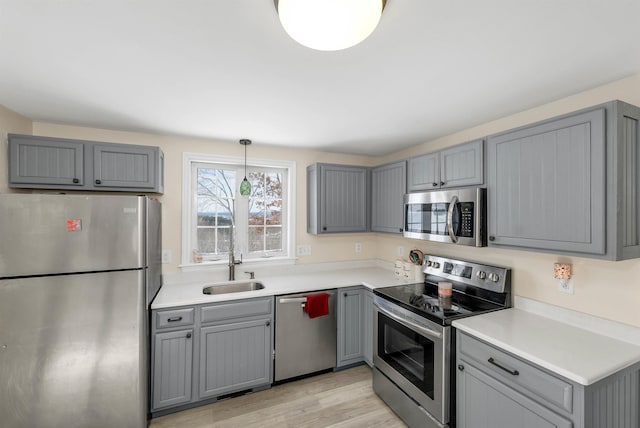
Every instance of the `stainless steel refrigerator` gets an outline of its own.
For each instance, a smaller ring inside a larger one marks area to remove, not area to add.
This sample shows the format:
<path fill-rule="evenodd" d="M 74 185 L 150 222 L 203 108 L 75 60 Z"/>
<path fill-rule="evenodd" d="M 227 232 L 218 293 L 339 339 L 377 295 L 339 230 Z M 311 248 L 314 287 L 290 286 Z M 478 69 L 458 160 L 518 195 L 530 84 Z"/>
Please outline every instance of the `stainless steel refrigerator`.
<path fill-rule="evenodd" d="M 148 312 L 150 303 L 161 285 L 161 205 L 143 196 L 102 196 L 9 194 L 0 196 L 0 426 L 8 427 L 142 427 L 147 425 L 148 399 Z"/>

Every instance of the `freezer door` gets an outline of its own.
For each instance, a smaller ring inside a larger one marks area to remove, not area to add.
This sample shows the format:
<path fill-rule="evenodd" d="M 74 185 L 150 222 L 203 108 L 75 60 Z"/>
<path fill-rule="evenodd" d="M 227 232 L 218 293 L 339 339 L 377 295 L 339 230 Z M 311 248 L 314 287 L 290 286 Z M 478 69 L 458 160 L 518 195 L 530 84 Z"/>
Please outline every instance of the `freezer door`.
<path fill-rule="evenodd" d="M 67 273 L 140 268 L 146 265 L 144 250 L 146 197 L 131 196 L 28 195 L 24 194 L 0 195 L 0 278 L 57 273 Z"/>
<path fill-rule="evenodd" d="M 148 352 L 145 331 L 148 324 L 144 302 L 143 270 L 76 275 L 0 280 L 0 411 L 2 427 L 146 427 L 148 374 L 146 369 Z"/>

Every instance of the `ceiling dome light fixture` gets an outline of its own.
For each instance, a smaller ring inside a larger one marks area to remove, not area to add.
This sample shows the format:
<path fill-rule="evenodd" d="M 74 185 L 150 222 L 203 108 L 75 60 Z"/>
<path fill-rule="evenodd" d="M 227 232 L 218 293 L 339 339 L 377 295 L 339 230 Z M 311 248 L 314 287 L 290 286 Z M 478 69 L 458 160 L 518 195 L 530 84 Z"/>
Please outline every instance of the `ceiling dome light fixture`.
<path fill-rule="evenodd" d="M 335 51 L 349 48 L 363 41 L 374 31 L 377 26 L 387 0 L 274 0 L 282 26 L 291 38 L 303 45 L 313 49 L 325 51 Z"/>

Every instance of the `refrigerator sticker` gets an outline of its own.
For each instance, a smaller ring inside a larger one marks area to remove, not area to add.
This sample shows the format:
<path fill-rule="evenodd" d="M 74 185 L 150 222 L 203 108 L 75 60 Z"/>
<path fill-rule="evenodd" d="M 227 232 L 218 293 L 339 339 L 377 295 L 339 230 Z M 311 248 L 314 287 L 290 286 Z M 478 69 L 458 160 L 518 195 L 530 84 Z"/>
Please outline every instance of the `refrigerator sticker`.
<path fill-rule="evenodd" d="M 68 219 L 66 222 L 67 231 L 73 232 L 80 231 L 81 231 L 82 227 L 82 221 L 79 219 Z"/>

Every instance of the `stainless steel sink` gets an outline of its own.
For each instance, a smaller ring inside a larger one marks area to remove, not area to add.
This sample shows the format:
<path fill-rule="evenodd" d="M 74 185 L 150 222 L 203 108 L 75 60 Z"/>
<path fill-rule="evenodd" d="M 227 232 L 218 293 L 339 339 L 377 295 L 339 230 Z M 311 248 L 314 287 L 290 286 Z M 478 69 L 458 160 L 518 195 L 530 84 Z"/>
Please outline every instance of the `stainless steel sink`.
<path fill-rule="evenodd" d="M 264 285 L 260 282 L 255 280 L 249 280 L 247 281 L 233 281 L 231 282 L 214 284 L 203 288 L 203 294 L 215 295 L 220 294 L 235 293 L 239 292 L 254 291 L 264 289 Z"/>

